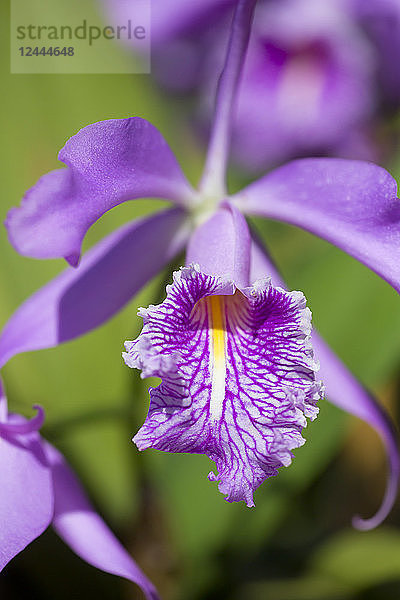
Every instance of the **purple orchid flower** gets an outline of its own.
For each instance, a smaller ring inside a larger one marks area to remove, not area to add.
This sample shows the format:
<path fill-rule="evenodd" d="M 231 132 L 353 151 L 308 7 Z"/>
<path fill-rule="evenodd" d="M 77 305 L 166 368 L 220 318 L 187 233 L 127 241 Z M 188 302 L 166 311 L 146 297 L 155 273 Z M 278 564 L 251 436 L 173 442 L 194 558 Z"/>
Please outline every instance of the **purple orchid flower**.
<path fill-rule="evenodd" d="M 352 7 L 342 0 L 259 0 L 246 61 L 239 89 L 237 106 L 233 126 L 232 152 L 235 161 L 254 173 L 298 156 L 332 154 L 353 158 L 370 159 L 377 155 L 369 138 L 368 125 L 376 109 L 375 72 L 375 52 L 356 21 Z M 196 91 L 198 98 L 198 119 L 203 129 L 207 129 L 212 111 L 213 89 L 224 60 L 225 39 L 229 30 L 232 0 L 209 0 L 205 2 L 183 2 L 179 0 L 152 0 L 152 59 L 154 76 L 164 87 L 177 92 Z M 120 23 L 138 13 L 137 3 L 124 0 L 105 0 L 108 17 Z"/>
<path fill-rule="evenodd" d="M 189 243 L 187 258 L 189 266 L 174 274 L 173 284 L 167 288 L 167 299 L 161 304 L 139 312 L 144 321 L 144 328 L 136 341 L 126 343 L 125 363 L 130 367 L 141 369 L 142 377 L 157 376 L 163 378 L 160 386 L 150 390 L 151 404 L 145 423 L 133 439 L 139 449 L 153 448 L 173 452 L 191 452 L 207 454 L 216 463 L 218 474 L 208 473 L 210 481 L 219 481 L 219 488 L 229 502 L 244 500 L 249 507 L 254 506 L 253 491 L 267 478 L 278 473 L 277 468 L 291 464 L 293 449 L 305 443 L 300 433 L 308 417 L 314 419 L 317 415 L 316 403 L 320 396 L 321 386 L 315 376 L 318 366 L 314 359 L 310 341 L 311 315 L 302 292 L 288 292 L 272 285 L 265 275 L 250 285 L 250 237 L 244 218 L 229 204 L 221 206 L 214 216 L 196 230 Z"/>
<path fill-rule="evenodd" d="M 152 391 L 148 419 L 134 439 L 140 449 L 152 447 L 170 451 L 207 453 L 216 463 L 219 474 L 209 473 L 210 480 L 220 480 L 220 489 L 230 501 L 244 499 L 251 507 L 254 489 L 281 466 L 291 463 L 292 449 L 302 444 L 301 431 L 308 418 L 316 417 L 320 385 L 316 378 L 317 364 L 310 345 L 310 315 L 301 292 L 286 292 L 264 250 L 250 233 L 242 213 L 259 215 L 297 225 L 331 242 L 360 261 L 400 291 L 400 204 L 396 197 L 396 183 L 387 171 L 370 163 L 332 159 L 302 159 L 277 169 L 232 196 L 226 191 L 225 180 L 233 106 L 249 36 L 255 0 L 240 0 L 236 7 L 225 66 L 219 82 L 213 128 L 203 176 L 197 191 L 188 183 L 165 140 L 149 122 L 136 118 L 101 122 L 86 127 L 68 141 L 58 157 L 68 166 L 45 175 L 27 194 L 20 208 L 10 210 L 7 226 L 12 244 L 20 253 L 37 258 L 63 257 L 74 266 L 78 265 L 82 240 L 87 230 L 102 214 L 124 201 L 142 197 L 157 197 L 172 201 L 177 207 L 123 226 L 87 253 L 76 270 L 67 270 L 34 295 L 14 314 L 0 339 L 0 347 L 8 358 L 17 352 L 57 345 L 100 325 L 126 303 L 136 291 L 187 244 L 186 267 L 176 274 L 163 304 L 141 311 L 145 327 L 137 340 L 127 343 L 125 359 L 129 366 L 142 369 L 143 376 L 158 374 L 163 383 Z M 386 517 L 396 497 L 400 465 L 396 439 L 387 416 L 320 338 L 314 333 L 313 342 L 329 400 L 373 426 L 381 436 L 389 454 L 390 472 L 384 501 L 375 516 L 368 520 L 354 519 L 355 526 L 368 530 Z M 29 338 L 23 335 L 28 326 Z"/>
<path fill-rule="evenodd" d="M 233 149 L 236 160 L 252 171 L 298 156 L 325 153 L 354 158 L 369 159 L 375 156 L 372 145 L 368 140 L 366 124 L 370 121 L 376 107 L 374 83 L 374 56 L 371 48 L 340 0 L 287 0 L 283 2 L 264 2 L 259 5 L 247 61 L 238 95 L 238 103 L 233 136 Z"/>
<path fill-rule="evenodd" d="M 88 563 L 103 571 L 123 577 L 139 585 L 148 600 L 157 600 L 159 597 L 154 587 L 92 507 L 77 478 L 59 451 L 40 437 L 38 432 L 43 423 L 44 413 L 42 407 L 36 407 L 39 413 L 29 421 L 21 416 L 9 413 L 3 386 L 0 379 L 0 471 L 2 486 L 0 498 L 0 572 L 11 559 L 46 530 L 50 524 L 75 553 Z M 4 362 L 2 353 L 0 363 Z"/>

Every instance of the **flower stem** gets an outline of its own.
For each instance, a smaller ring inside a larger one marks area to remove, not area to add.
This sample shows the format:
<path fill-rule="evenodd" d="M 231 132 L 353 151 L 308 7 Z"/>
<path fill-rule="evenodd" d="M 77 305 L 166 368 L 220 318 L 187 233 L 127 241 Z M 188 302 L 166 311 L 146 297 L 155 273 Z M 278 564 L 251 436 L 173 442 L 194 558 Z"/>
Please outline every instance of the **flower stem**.
<path fill-rule="evenodd" d="M 224 66 L 218 82 L 213 120 L 211 130 L 211 135 L 203 174 L 200 184 L 200 191 L 206 195 L 217 196 L 221 198 L 226 194 L 226 170 L 228 158 L 230 139 L 232 117 L 235 100 L 243 64 L 248 45 L 255 6 L 258 0 L 238 0 L 233 18 Z"/>

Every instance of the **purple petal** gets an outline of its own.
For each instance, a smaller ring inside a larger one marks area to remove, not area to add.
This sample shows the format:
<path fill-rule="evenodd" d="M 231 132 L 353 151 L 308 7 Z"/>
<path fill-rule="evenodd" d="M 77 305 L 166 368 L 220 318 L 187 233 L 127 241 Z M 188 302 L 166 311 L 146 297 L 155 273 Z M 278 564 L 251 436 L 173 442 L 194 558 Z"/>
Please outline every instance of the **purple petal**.
<path fill-rule="evenodd" d="M 14 314 L 5 327 L 0 338 L 0 367 L 17 353 L 51 347 L 83 334 L 107 320 L 120 309 L 149 280 L 182 249 L 187 237 L 184 213 L 179 209 L 172 209 L 131 223 L 122 227 L 104 239 L 85 255 L 78 269 L 69 268 L 29 298 Z"/>
<path fill-rule="evenodd" d="M 312 337 L 315 354 L 320 362 L 320 371 L 319 375 L 325 387 L 328 400 L 335 405 L 366 422 L 378 432 L 386 448 L 389 465 L 389 474 L 384 498 L 378 511 L 372 518 L 364 520 L 359 517 L 354 517 L 353 524 L 355 528 L 367 530 L 377 526 L 384 520 L 391 510 L 397 496 L 400 472 L 400 458 L 397 440 L 397 435 L 389 418 L 383 409 L 351 373 L 316 332 L 314 330 Z M 252 280 L 268 274 L 275 285 L 283 286 L 282 280 L 272 263 L 263 250 L 259 243 L 253 242 L 251 272 Z"/>
<path fill-rule="evenodd" d="M 88 563 L 103 571 L 123 577 L 135 583 L 140 586 L 148 600 L 158 600 L 159 597 L 154 587 L 104 522 L 92 507 L 73 472 L 59 452 L 49 444 L 46 444 L 46 453 L 52 466 L 54 489 L 54 513 L 53 526 L 57 533 L 74 552 Z"/>
<path fill-rule="evenodd" d="M 253 492 L 266 478 L 277 474 L 277 468 L 291 464 L 292 449 L 305 443 L 300 432 L 306 424 L 306 416 L 314 419 L 319 409 L 315 407 L 320 387 L 315 380 L 316 367 L 309 342 L 311 328 L 310 313 L 300 292 L 288 292 L 272 286 L 268 280 L 260 280 L 253 286 L 227 295 L 226 284 L 221 278 L 206 275 L 193 267 L 187 267 L 174 274 L 174 283 L 167 288 L 167 299 L 161 304 L 142 311 L 145 326 L 136 341 L 126 343 L 125 360 L 128 366 L 142 369 L 142 376 L 157 376 L 162 378 L 162 384 L 150 390 L 151 400 L 149 414 L 134 440 L 140 451 L 149 447 L 171 452 L 205 453 L 216 463 L 218 474 L 210 473 L 209 480 L 220 481 L 219 488 L 228 501 L 245 500 L 248 506 L 254 506 Z"/>
<path fill-rule="evenodd" d="M 288 164 L 272 172 L 249 186 L 236 196 L 237 205 L 245 212 L 284 221 L 303 228 L 333 243 L 368 266 L 400 292 L 400 203 L 396 196 L 397 184 L 389 173 L 382 168 L 367 162 L 334 159 L 302 159 Z"/>
<path fill-rule="evenodd" d="M 342 150 L 351 145 L 359 154 L 350 156 L 359 158 L 367 156 L 366 150 L 353 142 L 366 119 L 370 119 L 375 108 L 373 83 L 374 59 L 370 46 L 340 2 L 313 2 L 301 0 L 285 0 L 281 2 L 259 2 L 244 72 L 241 81 L 235 120 L 233 146 L 235 156 L 251 171 L 263 171 L 267 165 L 284 163 L 289 158 Z"/>
<path fill-rule="evenodd" d="M 216 213 L 202 225 L 196 229 L 189 241 L 186 260 L 186 264 L 199 264 L 201 270 L 207 274 L 226 278 L 234 281 L 237 287 L 246 287 L 249 283 L 250 253 L 250 235 L 246 221 L 240 212 L 231 204 L 224 202 Z"/>
<path fill-rule="evenodd" d="M 155 127 L 143 119 L 131 118 L 99 122 L 85 127 L 69 140 L 59 154 L 59 158 L 69 168 L 53 171 L 42 177 L 35 186 L 27 192 L 20 207 L 11 209 L 6 220 L 10 241 L 20 254 L 38 258 L 65 257 L 74 267 L 78 263 L 82 241 L 89 227 L 107 211 L 125 201 L 143 197 L 157 197 L 171 200 L 180 205 L 190 204 L 192 191 L 167 143 Z"/>
<path fill-rule="evenodd" d="M 27 434 L 38 431 L 42 427 L 44 420 L 44 411 L 42 407 L 38 405 L 34 405 L 34 408 L 39 412 L 36 416 L 29 420 L 24 420 L 20 422 L 16 423 L 6 422 L 0 422 L 0 434 Z"/>
<path fill-rule="evenodd" d="M 2 422 L 0 433 L 0 479 L 1 483 L 0 504 L 0 572 L 9 561 L 42 533 L 50 523 L 53 515 L 53 488 L 51 472 L 44 453 L 39 435 L 35 432 L 21 435 L 11 430 L 19 426 L 23 427 L 26 422 L 22 417 L 10 415 L 6 424 Z M 0 381 L 0 400 L 5 403 Z M 5 430 L 8 425 L 9 431 Z"/>

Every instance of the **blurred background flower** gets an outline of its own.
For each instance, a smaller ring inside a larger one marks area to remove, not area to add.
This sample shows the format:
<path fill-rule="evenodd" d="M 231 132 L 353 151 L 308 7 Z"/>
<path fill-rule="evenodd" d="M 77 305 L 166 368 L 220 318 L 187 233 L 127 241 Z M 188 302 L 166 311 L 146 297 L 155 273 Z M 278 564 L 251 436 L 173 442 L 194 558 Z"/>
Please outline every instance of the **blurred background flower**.
<path fill-rule="evenodd" d="M 162 298 L 171 271 L 170 267 L 148 285 L 132 303 L 103 328 L 60 348 L 18 356 L 4 368 L 11 411 L 29 415 L 32 403 L 43 403 L 48 418 L 42 433 L 62 450 L 90 493 L 92 500 L 167 600 L 190 599 L 279 600 L 398 600 L 400 593 L 400 513 L 396 509 L 378 531 L 362 533 L 349 529 L 353 513 L 372 514 L 378 505 L 385 485 L 385 461 L 378 437 L 360 423 L 324 402 L 317 426 L 311 426 L 306 433 L 308 440 L 292 467 L 257 492 L 257 510 L 250 511 L 240 504 L 229 506 L 200 473 L 207 474 L 209 467 L 206 457 L 149 452 L 138 457 L 129 439 L 143 421 L 148 407 L 148 384 L 125 369 L 119 354 L 129 324 L 132 338 L 137 336 L 141 325 L 136 313 L 138 307 Z M 0 115 L 2 135 L 2 215 L 15 204 L 42 173 L 57 167 L 56 152 L 74 132 L 86 124 L 105 119 L 139 115 L 152 121 L 163 132 L 191 180 L 196 183 L 204 160 L 192 135 L 182 122 L 182 112 L 192 102 L 167 95 L 146 75 L 10 75 L 8 64 L 8 4 L 1 4 L 3 109 Z M 290 288 L 303 290 L 313 312 L 315 325 L 363 383 L 373 390 L 397 420 L 400 395 L 400 316 L 398 295 L 375 275 L 331 245 L 291 226 L 253 219 L 253 224 L 268 244 Z M 129 584 L 98 572 L 80 561 L 49 530 L 8 566 L 0 580 L 0 595 L 8 600 L 91 598 L 129 599 L 141 597 Z M 0 237 L 1 257 L 0 319 L 4 324 L 17 305 L 65 266 L 61 261 L 36 261 L 18 256 L 8 243 L 4 229 Z M 150 213 L 161 206 L 157 200 L 124 205 L 108 213 L 90 230 L 85 249 L 129 219 Z M 384 140 L 397 138 L 398 112 L 377 129 Z M 400 154 L 394 145 L 389 167 L 396 178 L 400 173 Z M 238 189 L 247 177 L 233 168 L 230 174 L 233 188 Z M 365 122 L 366 129 L 376 131 L 377 115 Z M 95 10 L 89 0 L 82 0 L 88 11 Z M 382 90 L 374 83 L 375 98 Z"/>
<path fill-rule="evenodd" d="M 329 154 L 344 157 L 379 160 L 391 153 L 393 145 L 388 124 L 400 102 L 400 75 L 393 58 L 400 52 L 400 5 L 398 0 L 323 0 L 259 0 L 238 102 L 234 131 L 233 156 L 238 164 L 252 171 L 259 171 L 297 156 Z M 223 63 L 224 52 L 234 0 L 208 0 L 204 2 L 183 2 L 179 0 L 152 0 L 152 52 L 153 74 L 164 89 L 186 98 L 189 118 L 195 117 L 204 134 L 208 129 L 217 79 Z M 132 15 L 133 0 L 103 0 L 107 16 L 117 22 Z"/>

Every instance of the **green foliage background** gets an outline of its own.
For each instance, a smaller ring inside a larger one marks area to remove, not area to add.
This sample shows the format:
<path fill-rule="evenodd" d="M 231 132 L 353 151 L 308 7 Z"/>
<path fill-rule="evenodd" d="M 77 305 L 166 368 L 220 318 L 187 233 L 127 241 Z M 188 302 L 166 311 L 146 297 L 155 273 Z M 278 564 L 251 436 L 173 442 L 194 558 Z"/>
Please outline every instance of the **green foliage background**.
<path fill-rule="evenodd" d="M 385 459 L 376 435 L 326 402 L 322 402 L 320 418 L 305 431 L 309 442 L 299 450 L 291 468 L 282 471 L 279 477 L 264 484 L 256 494 L 256 509 L 228 504 L 206 477 L 211 465 L 205 456 L 172 455 L 148 451 L 139 455 L 130 440 L 146 416 L 149 383 L 124 366 L 120 356 L 123 341 L 136 335 L 141 325 L 136 313 L 139 306 L 160 300 L 170 269 L 151 282 L 121 313 L 98 331 L 58 348 L 15 357 L 4 370 L 11 410 L 30 415 L 32 404 L 41 403 L 48 414 L 43 433 L 65 453 L 85 484 L 94 503 L 159 588 L 164 600 L 202 599 L 273 600 L 399 599 L 400 595 L 400 514 L 396 508 L 384 526 L 368 534 L 351 530 L 352 514 L 372 515 L 382 496 L 385 479 Z M 8 10 L 5 2 L 0 7 L 2 52 L 1 134 L 1 215 L 18 202 L 24 193 L 42 174 L 58 166 L 56 154 L 70 136 L 86 124 L 105 119 L 139 115 L 152 121 L 165 135 L 193 184 L 199 179 L 204 150 L 187 125 L 184 104 L 160 91 L 148 75 L 9 75 Z M 291 288 L 304 290 L 314 315 L 314 323 L 363 383 L 374 391 L 396 420 L 399 399 L 400 329 L 400 303 L 397 294 L 374 274 L 325 242 L 287 226 L 257 221 L 256 225 Z M 11 563 L 0 579 L 0 595 L 8 600 L 56 600 L 98 598 L 121 600 L 141 597 L 133 585 L 97 571 L 78 560 L 50 530 Z M 15 308 L 31 293 L 65 267 L 62 261 L 37 261 L 21 257 L 10 247 L 3 228 L 0 232 L 0 325 L 5 323 Z M 92 228 L 85 243 L 86 249 L 125 220 L 157 210 L 162 204 L 157 200 L 130 202 L 108 213 Z M 242 174 L 231 172 L 232 190 L 244 182 Z M 399 156 L 390 166 L 395 176 L 400 174 Z"/>

